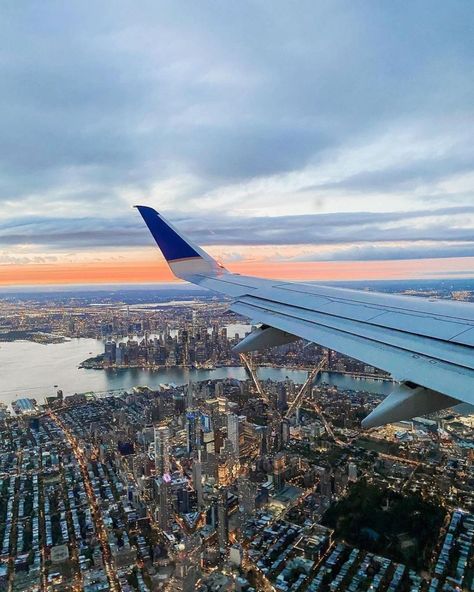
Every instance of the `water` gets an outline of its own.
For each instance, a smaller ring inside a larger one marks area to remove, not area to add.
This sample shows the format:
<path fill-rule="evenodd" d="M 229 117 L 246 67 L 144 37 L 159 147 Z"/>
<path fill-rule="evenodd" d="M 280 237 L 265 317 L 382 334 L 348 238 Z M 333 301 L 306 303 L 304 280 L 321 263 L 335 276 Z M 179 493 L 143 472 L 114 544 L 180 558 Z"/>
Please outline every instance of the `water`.
<path fill-rule="evenodd" d="M 45 396 L 54 395 L 59 387 L 66 394 L 94 391 L 99 392 L 122 389 L 129 389 L 135 386 L 148 386 L 155 389 L 164 383 L 186 384 L 189 379 L 196 381 L 231 378 L 242 380 L 249 378 L 243 367 L 225 367 L 212 370 L 201 370 L 181 368 L 165 368 L 153 371 L 139 368 L 114 370 L 101 370 L 79 369 L 78 365 L 85 359 L 103 352 L 103 344 L 102 340 L 86 339 L 73 339 L 64 343 L 43 345 L 27 341 L 18 341 L 7 343 L 0 343 L 0 401 L 8 404 L 18 398 L 33 397 L 39 402 L 43 401 Z M 344 389 L 362 390 L 374 393 L 388 394 L 394 386 L 389 382 L 361 379 L 333 373 L 322 373 L 321 382 L 332 384 Z M 261 368 L 258 373 L 261 379 L 283 380 L 287 377 L 297 383 L 303 383 L 307 376 L 307 372 L 282 368 Z"/>

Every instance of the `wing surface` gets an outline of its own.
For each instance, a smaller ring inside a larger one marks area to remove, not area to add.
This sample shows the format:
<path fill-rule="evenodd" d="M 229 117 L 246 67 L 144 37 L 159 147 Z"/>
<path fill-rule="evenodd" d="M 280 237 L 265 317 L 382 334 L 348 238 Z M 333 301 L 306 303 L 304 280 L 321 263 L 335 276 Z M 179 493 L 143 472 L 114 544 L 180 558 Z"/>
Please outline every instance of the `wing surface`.
<path fill-rule="evenodd" d="M 405 390 L 389 396 L 384 408 L 364 421 L 367 427 L 390 421 L 409 418 L 405 415 L 428 413 L 461 402 L 474 404 L 474 308 L 473 304 L 362 291 L 312 284 L 276 281 L 229 273 L 198 247 L 192 244 L 152 209 L 139 206 L 140 211 L 163 253 L 173 253 L 173 258 L 166 257 L 171 268 L 178 277 L 233 298 L 230 309 L 268 327 L 314 342 L 389 372 L 394 379 L 406 386 Z M 157 227 L 167 229 L 161 233 L 152 229 Z M 172 244 L 163 244 L 164 239 Z M 170 229 L 176 236 L 170 235 Z"/>

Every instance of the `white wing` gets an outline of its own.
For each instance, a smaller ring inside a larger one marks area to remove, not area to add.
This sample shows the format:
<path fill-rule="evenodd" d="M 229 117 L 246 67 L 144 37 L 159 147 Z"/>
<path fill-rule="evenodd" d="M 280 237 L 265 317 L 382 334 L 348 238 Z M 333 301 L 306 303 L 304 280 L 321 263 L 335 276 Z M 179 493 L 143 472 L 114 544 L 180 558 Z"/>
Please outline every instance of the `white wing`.
<path fill-rule="evenodd" d="M 181 235 L 153 209 L 139 206 L 139 210 L 176 276 L 233 298 L 232 310 L 248 317 L 255 323 L 261 323 L 265 326 L 237 347 L 238 351 L 247 351 L 292 340 L 294 335 L 337 351 L 389 372 L 402 384 L 362 423 L 366 428 L 417 416 L 453 406 L 460 402 L 474 404 L 474 306 L 468 303 L 450 302 L 345 289 L 310 284 L 274 281 L 229 273 L 202 251 Z"/>

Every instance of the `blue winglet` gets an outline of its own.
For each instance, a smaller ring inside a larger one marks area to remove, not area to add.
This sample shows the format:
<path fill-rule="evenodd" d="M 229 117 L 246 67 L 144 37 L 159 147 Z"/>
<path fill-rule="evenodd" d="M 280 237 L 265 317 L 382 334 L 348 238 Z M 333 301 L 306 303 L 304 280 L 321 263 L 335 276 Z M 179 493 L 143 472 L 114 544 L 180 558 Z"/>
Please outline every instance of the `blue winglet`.
<path fill-rule="evenodd" d="M 178 234 L 179 233 L 152 208 L 147 206 L 135 206 L 139 211 L 164 256 L 167 261 L 175 261 L 180 259 L 195 258 L 200 258 L 201 254 L 192 246 Z"/>

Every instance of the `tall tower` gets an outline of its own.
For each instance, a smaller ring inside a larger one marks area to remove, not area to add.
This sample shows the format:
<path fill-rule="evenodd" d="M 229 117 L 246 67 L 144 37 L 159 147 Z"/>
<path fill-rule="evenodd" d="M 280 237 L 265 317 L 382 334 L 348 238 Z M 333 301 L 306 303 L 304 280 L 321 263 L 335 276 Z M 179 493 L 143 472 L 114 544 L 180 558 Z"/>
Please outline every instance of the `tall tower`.
<path fill-rule="evenodd" d="M 351 462 L 348 465 L 348 480 L 351 482 L 356 482 L 357 480 L 357 466 L 355 463 Z"/>
<path fill-rule="evenodd" d="M 236 414 L 230 413 L 227 417 L 227 434 L 228 438 L 232 445 L 234 454 L 238 459 L 239 453 L 239 418 Z"/>
<path fill-rule="evenodd" d="M 116 342 L 112 340 L 106 342 L 105 347 L 104 359 L 107 363 L 111 364 L 115 363 L 116 359 Z"/>
<path fill-rule="evenodd" d="M 273 466 L 273 479 L 275 492 L 279 491 L 283 488 L 285 480 L 285 456 L 283 453 L 279 453 L 274 457 Z"/>
<path fill-rule="evenodd" d="M 288 419 L 282 419 L 281 423 L 280 424 L 280 443 L 282 447 L 286 446 L 289 442 L 290 438 L 290 423 Z"/>
<path fill-rule="evenodd" d="M 278 387 L 277 400 L 277 406 L 278 410 L 282 413 L 287 410 L 288 406 L 287 399 L 287 394 L 286 387 L 284 383 L 279 383 Z"/>
<path fill-rule="evenodd" d="M 224 487 L 220 490 L 217 504 L 218 524 L 218 542 L 221 553 L 227 553 L 229 538 L 229 521 L 227 503 L 228 492 L 226 487 Z"/>
<path fill-rule="evenodd" d="M 173 512 L 171 498 L 171 478 L 169 474 L 165 474 L 165 477 L 157 477 L 155 484 L 157 495 L 157 502 L 158 522 L 161 529 L 165 531 L 169 530 L 173 516 Z"/>
<path fill-rule="evenodd" d="M 238 481 L 238 485 L 239 507 L 241 511 L 246 517 L 251 516 L 255 512 L 256 506 L 256 501 L 257 489 L 256 485 L 249 480 L 248 477 L 239 477 Z"/>
<path fill-rule="evenodd" d="M 170 432 L 168 426 L 159 426 L 154 429 L 155 460 L 156 474 L 161 477 L 170 472 L 170 446 L 169 442 L 170 438 Z"/>
<path fill-rule="evenodd" d="M 189 377 L 188 382 L 186 389 L 186 409 L 187 411 L 193 408 L 194 404 L 194 385 L 191 379 Z"/>
<path fill-rule="evenodd" d="M 187 413 L 187 452 L 192 453 L 200 448 L 201 440 L 201 425 L 200 412 L 197 410 L 193 410 Z"/>
<path fill-rule="evenodd" d="M 202 475 L 202 462 L 198 459 L 194 459 L 192 467 L 192 473 L 193 485 L 197 495 L 198 508 L 201 509 L 203 505 L 203 498 Z"/>

